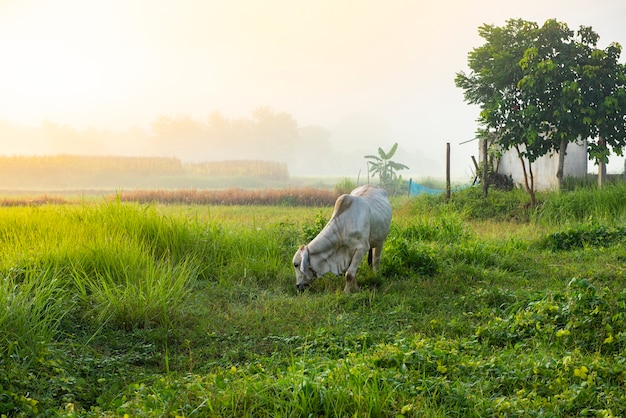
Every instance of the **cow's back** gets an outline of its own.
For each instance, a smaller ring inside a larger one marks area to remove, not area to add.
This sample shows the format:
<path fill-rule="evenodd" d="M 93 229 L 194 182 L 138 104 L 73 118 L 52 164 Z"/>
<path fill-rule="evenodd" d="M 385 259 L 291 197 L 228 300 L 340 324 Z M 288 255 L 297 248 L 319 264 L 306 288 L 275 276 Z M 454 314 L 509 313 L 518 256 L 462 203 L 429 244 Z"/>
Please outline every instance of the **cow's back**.
<path fill-rule="evenodd" d="M 350 194 L 361 198 L 368 203 L 370 210 L 370 246 L 375 247 L 382 243 L 387 237 L 390 227 L 392 212 L 387 192 L 383 189 L 372 185 L 364 185 L 353 190 Z"/>

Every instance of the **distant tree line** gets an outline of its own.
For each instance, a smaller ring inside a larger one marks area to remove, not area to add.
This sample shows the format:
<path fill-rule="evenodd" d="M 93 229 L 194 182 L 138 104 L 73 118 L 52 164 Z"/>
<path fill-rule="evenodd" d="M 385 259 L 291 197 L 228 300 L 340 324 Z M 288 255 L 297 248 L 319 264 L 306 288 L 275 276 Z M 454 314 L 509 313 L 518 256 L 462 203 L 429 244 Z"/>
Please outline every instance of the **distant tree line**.
<path fill-rule="evenodd" d="M 253 111 L 252 117 L 231 119 L 227 118 L 217 111 L 212 112 L 204 121 L 195 119 L 188 115 L 174 116 L 159 116 L 152 124 L 153 137 L 152 141 L 155 147 L 168 155 L 176 155 L 188 161 L 209 160 L 219 160 L 248 159 L 287 162 L 297 159 L 314 162 L 327 156 L 332 149 L 329 141 L 330 132 L 324 128 L 317 126 L 300 127 L 296 121 L 290 114 L 283 112 L 276 112 L 267 107 L 259 107 Z M 306 158 L 302 159 L 302 149 L 306 149 Z"/>
<path fill-rule="evenodd" d="M 136 127 L 124 132 L 117 132 L 90 128 L 83 130 L 45 120 L 39 127 L 19 126 L 0 120 L 0 137 L 7 139 L 0 148 L 0 152 L 7 155 L 43 155 L 64 154 L 87 155 L 160 156 L 175 157 L 185 162 L 201 163 L 205 161 L 257 160 L 289 163 L 289 168 L 296 172 L 329 173 L 336 162 L 346 160 L 332 152 L 330 140 L 331 134 L 328 129 L 316 125 L 300 126 L 290 113 L 275 111 L 267 107 L 259 107 L 248 117 L 228 118 L 218 111 L 214 111 L 204 118 L 196 118 L 189 115 L 162 115 L 154 118 L 149 131 Z"/>
<path fill-rule="evenodd" d="M 10 174 L 26 176 L 30 174 L 45 175 L 84 175 L 89 174 L 100 175 L 109 174 L 113 172 L 121 172 L 131 175 L 179 175 L 184 173 L 183 165 L 179 159 L 168 157 L 135 157 L 101 156 L 59 155 L 48 155 L 44 156 L 0 156 L 0 172 Z"/>
<path fill-rule="evenodd" d="M 228 161 L 222 161 L 195 163 L 187 163 L 183 165 L 187 172 L 193 175 L 215 177 L 255 177 L 278 180 L 287 180 L 289 177 L 288 169 L 286 164 L 277 162 L 256 160 L 232 160 Z"/>
<path fill-rule="evenodd" d="M 251 160 L 192 163 L 183 163 L 180 159 L 172 157 L 125 157 L 103 156 L 52 155 L 50 156 L 0 156 L 0 189 L 73 188 L 161 187 L 207 187 L 216 188 L 233 186 L 233 182 L 226 182 L 225 179 L 237 180 L 248 178 L 256 180 L 275 181 L 285 181 L 290 177 L 285 163 Z"/>

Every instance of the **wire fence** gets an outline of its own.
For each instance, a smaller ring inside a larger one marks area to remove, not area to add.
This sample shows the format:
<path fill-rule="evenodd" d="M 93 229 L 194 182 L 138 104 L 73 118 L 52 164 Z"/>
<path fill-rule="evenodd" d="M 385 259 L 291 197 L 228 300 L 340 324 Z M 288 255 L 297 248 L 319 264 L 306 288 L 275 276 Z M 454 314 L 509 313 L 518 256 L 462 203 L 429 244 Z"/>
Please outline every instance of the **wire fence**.
<path fill-rule="evenodd" d="M 413 182 L 413 180 L 409 178 L 408 192 L 409 196 L 417 196 L 422 194 L 435 195 L 445 193 L 445 189 L 438 189 L 427 187 L 418 183 Z M 466 188 L 470 187 L 474 184 L 469 182 L 468 184 L 451 187 L 451 192 L 462 190 Z"/>

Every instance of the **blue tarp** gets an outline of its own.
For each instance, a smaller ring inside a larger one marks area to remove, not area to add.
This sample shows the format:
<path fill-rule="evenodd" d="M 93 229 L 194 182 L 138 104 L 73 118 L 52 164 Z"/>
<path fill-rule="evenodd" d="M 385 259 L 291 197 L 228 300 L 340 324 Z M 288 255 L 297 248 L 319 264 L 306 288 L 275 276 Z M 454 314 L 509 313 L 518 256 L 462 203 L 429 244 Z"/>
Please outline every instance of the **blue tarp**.
<path fill-rule="evenodd" d="M 415 183 L 410 178 L 409 183 L 409 196 L 416 196 L 422 194 L 437 195 L 445 192 L 445 190 L 429 188 L 425 186 Z M 458 186 L 451 188 L 452 192 L 464 189 L 473 185 L 471 182 L 470 184 Z"/>
<path fill-rule="evenodd" d="M 421 194 L 425 194 L 436 195 L 445 192 L 445 190 L 435 189 L 429 188 L 411 181 L 409 183 L 409 196 L 412 196 Z"/>

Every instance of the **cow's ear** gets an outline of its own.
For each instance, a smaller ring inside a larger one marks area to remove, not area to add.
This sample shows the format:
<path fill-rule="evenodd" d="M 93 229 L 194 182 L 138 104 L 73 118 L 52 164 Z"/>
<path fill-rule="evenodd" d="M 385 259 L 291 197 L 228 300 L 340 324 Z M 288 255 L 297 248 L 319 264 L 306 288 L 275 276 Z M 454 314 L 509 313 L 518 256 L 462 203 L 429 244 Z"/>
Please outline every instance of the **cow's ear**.
<path fill-rule="evenodd" d="M 309 255 L 308 248 L 304 247 L 303 251 L 302 252 L 302 259 L 300 265 L 300 271 L 306 275 L 308 271 L 309 265 Z"/>

